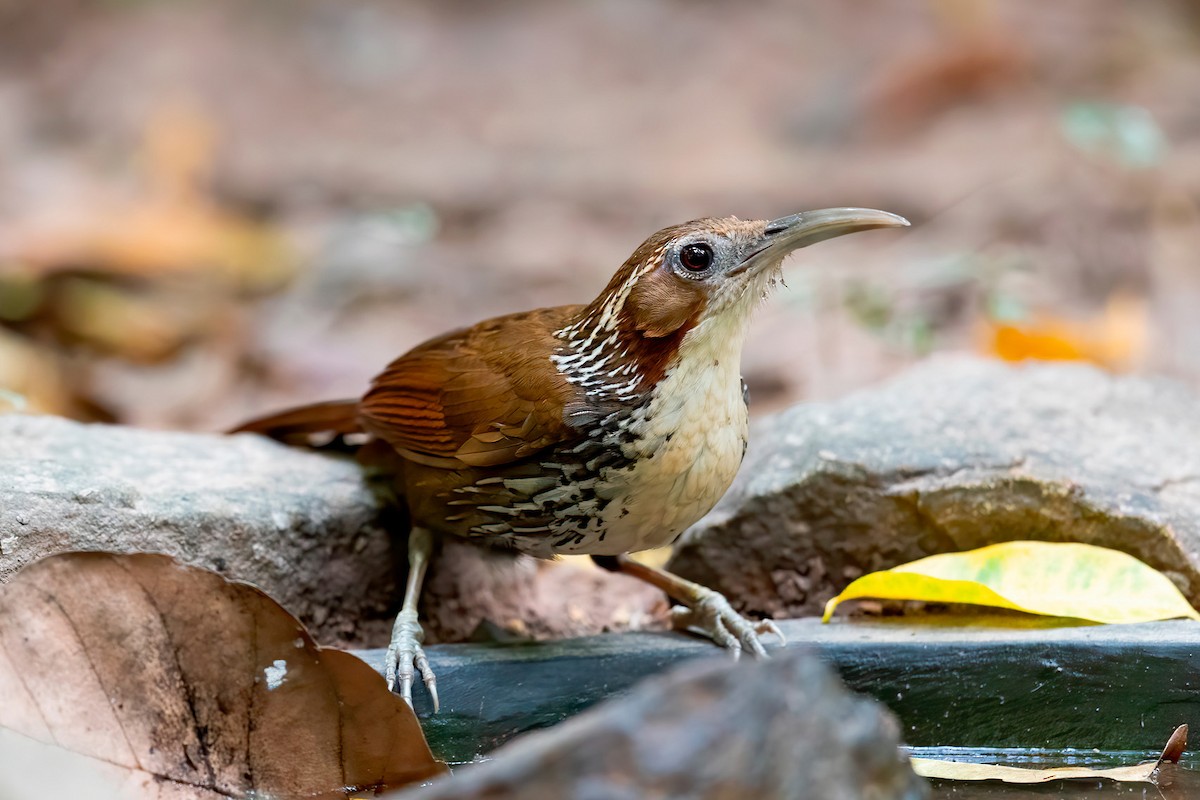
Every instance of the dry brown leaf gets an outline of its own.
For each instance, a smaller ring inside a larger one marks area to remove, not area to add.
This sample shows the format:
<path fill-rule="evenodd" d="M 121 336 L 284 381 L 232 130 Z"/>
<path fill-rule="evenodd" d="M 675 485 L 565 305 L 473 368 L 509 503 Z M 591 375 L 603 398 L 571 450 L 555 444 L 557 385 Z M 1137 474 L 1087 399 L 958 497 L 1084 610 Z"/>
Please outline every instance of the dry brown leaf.
<path fill-rule="evenodd" d="M 56 292 L 55 322 L 64 339 L 85 341 L 95 348 L 138 363 L 156 363 L 173 356 L 184 343 L 188 335 L 197 332 L 202 323 L 188 317 L 196 317 L 209 310 L 192 298 L 190 303 L 166 294 L 144 294 L 132 292 L 108 282 L 81 278 L 69 278 L 62 281 Z"/>
<path fill-rule="evenodd" d="M 931 48 L 887 62 L 886 66 L 867 86 L 867 103 L 873 127 L 880 131 L 895 134 L 916 130 L 942 113 L 966 102 L 1018 84 L 1028 76 L 1030 59 L 1025 47 L 1018 37 L 999 30 L 989 30 L 974 26 L 947 38 Z"/>
<path fill-rule="evenodd" d="M 79 411 L 73 400 L 70 383 L 60 369 L 54 357 L 48 355 L 34 343 L 0 327 L 0 413 L 21 412 L 68 415 Z"/>
<path fill-rule="evenodd" d="M 187 102 L 173 102 L 159 109 L 147 122 L 141 157 L 142 189 L 136 193 L 106 185 L 33 208 L 0 226 L 0 264 L 21 265 L 25 271 L 43 277 L 82 269 L 109 275 L 144 279 L 201 274 L 216 283 L 244 291 L 274 290 L 294 274 L 296 258 L 283 231 L 223 207 L 204 190 L 215 155 L 218 131 L 200 107 Z"/>
<path fill-rule="evenodd" d="M 292 276 L 295 262 L 283 235 L 268 226 L 242 218 L 199 198 L 184 200 L 163 200 L 151 198 L 136 202 L 115 203 L 85 211 L 58 210 L 10 227 L 6 232 L 7 246 L 0 254 L 41 276 L 83 268 L 113 275 L 145 278 L 205 272 L 236 287 L 256 291 L 275 288 Z"/>
<path fill-rule="evenodd" d="M 926 778 L 959 781 L 999 781 L 1011 784 L 1037 784 L 1063 780 L 1100 779 L 1120 782 L 1153 783 L 1155 774 L 1164 762 L 1177 763 L 1186 745 L 1188 725 L 1181 725 L 1175 729 L 1158 760 L 1138 765 L 1099 769 L 1083 767 L 1058 767 L 1042 769 L 1021 768 L 992 764 L 912 758 L 911 762 L 915 773 Z"/>
<path fill-rule="evenodd" d="M 1188 731 L 1189 729 L 1187 723 L 1177 727 L 1173 732 L 1159 758 L 1159 763 L 1178 763 L 1186 749 Z"/>
<path fill-rule="evenodd" d="M 994 780 L 1012 784 L 1034 784 L 1065 780 L 1090 779 L 1104 779 L 1121 782 L 1152 782 L 1152 775 L 1159 765 L 1155 762 L 1133 766 L 1102 769 L 1080 767 L 1062 767 L 1046 769 L 1036 769 L 1013 767 L 991 764 L 912 758 L 912 764 L 915 772 L 924 778 L 961 781 L 981 781 Z"/>
<path fill-rule="evenodd" d="M 317 647 L 305 629 L 275 602 L 250 585 L 229 582 L 214 573 L 181 565 L 166 556 L 69 553 L 40 561 L 22 570 L 0 593 L 0 727 L 81 754 L 122 784 L 127 797 L 266 795 L 281 798 L 344 798 L 353 787 L 395 787 L 439 775 L 446 768 L 432 757 L 413 713 L 369 666 L 346 653 Z"/>

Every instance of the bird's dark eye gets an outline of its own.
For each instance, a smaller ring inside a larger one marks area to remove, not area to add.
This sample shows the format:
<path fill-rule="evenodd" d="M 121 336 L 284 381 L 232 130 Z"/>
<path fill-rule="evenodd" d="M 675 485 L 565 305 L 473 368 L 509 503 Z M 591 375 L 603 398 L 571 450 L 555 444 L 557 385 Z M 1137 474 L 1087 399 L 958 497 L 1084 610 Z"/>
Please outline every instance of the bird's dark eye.
<path fill-rule="evenodd" d="M 701 243 L 687 244 L 681 249 L 679 257 L 683 267 L 689 271 L 698 273 L 706 271 L 711 267 L 713 260 L 713 250 L 709 245 Z"/>

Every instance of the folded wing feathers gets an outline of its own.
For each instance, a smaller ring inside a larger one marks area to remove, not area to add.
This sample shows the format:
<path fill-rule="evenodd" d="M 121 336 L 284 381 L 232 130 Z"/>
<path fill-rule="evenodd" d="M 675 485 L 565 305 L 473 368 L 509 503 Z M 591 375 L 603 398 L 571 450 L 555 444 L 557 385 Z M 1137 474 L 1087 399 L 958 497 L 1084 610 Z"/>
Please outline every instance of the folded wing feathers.
<path fill-rule="evenodd" d="M 468 466 L 493 466 L 528 456 L 577 434 L 573 425 L 565 423 L 560 408 L 573 401 L 572 390 L 548 358 L 531 355 L 553 351 L 549 339 L 571 309 L 551 309 L 544 312 L 502 318 L 461 334 L 430 341 L 394 362 L 377 379 L 360 406 L 364 427 L 406 453 L 424 457 L 426 461 L 446 459 Z M 492 346 L 495 337 L 505 337 L 508 346 Z M 527 341 L 527 345 L 512 346 L 511 341 Z"/>

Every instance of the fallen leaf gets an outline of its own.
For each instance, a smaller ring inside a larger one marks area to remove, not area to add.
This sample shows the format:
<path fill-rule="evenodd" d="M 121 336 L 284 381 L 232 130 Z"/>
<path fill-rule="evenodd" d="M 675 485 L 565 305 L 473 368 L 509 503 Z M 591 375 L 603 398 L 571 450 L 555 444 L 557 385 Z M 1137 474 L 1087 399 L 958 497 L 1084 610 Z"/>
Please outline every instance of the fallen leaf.
<path fill-rule="evenodd" d="M 1068 617 L 1103 623 L 1128 623 L 1187 617 L 1200 620 L 1200 614 L 1190 605 L 1169 578 L 1127 553 L 1087 544 L 1028 541 L 1011 541 L 963 552 L 937 555 L 860 577 L 827 603 L 823 618 L 827 622 L 839 604 L 849 599 L 870 598 L 993 606 L 1049 616 Z"/>
<path fill-rule="evenodd" d="M 891 134 L 908 133 L 928 124 L 940 115 L 967 102 L 984 98 L 1021 83 L 1029 73 L 1029 56 L 1021 39 L 1004 31 L 968 30 L 940 42 L 936 46 L 892 60 L 866 85 L 866 103 L 872 128 Z"/>
<path fill-rule="evenodd" d="M 1188 725 L 1184 724 L 1177 727 L 1173 732 L 1160 756 L 1159 762 L 1175 763 L 1179 762 L 1186 748 L 1188 729 Z"/>
<path fill-rule="evenodd" d="M 102 352 L 117 354 L 128 360 L 140 363 L 154 363 L 162 361 L 174 354 L 183 344 L 187 335 L 200 328 L 200 324 L 188 318 L 208 310 L 193 298 L 174 297 L 164 294 L 143 295 L 103 281 L 80 278 L 68 278 L 57 288 L 55 317 L 59 331 L 65 339 L 85 341 Z"/>
<path fill-rule="evenodd" d="M 18 412 L 66 415 L 80 415 L 81 410 L 74 397 L 69 377 L 55 357 L 47 353 L 34 342 L 0 327 L 0 413 Z"/>
<path fill-rule="evenodd" d="M 1141 361 L 1147 351 L 1150 326 L 1147 304 L 1144 298 L 1126 293 L 1117 293 L 1108 299 L 1103 311 L 1092 319 L 1070 320 L 1050 314 L 1039 314 L 1028 320 L 1017 322 L 991 320 L 985 323 L 981 337 L 981 350 L 1008 362 L 1018 362 L 1032 359 L 1058 361 L 1086 361 L 1119 370 L 1129 369 Z"/>
<path fill-rule="evenodd" d="M 296 255 L 283 231 L 220 204 L 206 189 L 217 147 L 217 129 L 199 105 L 182 100 L 166 104 L 148 119 L 141 154 L 139 191 L 108 185 L 87 188 L 45 204 L 22 207 L 22 215 L 0 221 L 0 266 L 17 265 L 26 274 L 42 278 L 82 270 L 120 278 L 151 279 L 182 275 L 204 275 L 211 283 L 251 292 L 274 290 L 291 278 L 297 266 Z"/>
<path fill-rule="evenodd" d="M 201 569 L 182 566 L 166 556 L 69 553 L 42 560 L 20 571 L 0 592 L 0 727 L 80 755 L 122 787 L 125 797 L 211 797 L 256 795 L 283 798 L 338 798 L 356 790 L 395 787 L 433 777 L 446 769 L 432 757 L 413 712 L 368 665 L 345 653 L 317 647 L 303 626 L 261 591 Z"/>
<path fill-rule="evenodd" d="M 97 210 L 56 209 L 2 231 L 7 245 L 0 254 L 42 277 L 85 267 L 90 271 L 121 277 L 150 278 L 168 275 L 205 273 L 240 290 L 263 291 L 277 288 L 294 274 L 295 261 L 284 235 L 268 226 L 233 214 L 203 199 L 165 200 L 153 198 L 140 201 L 114 201 Z"/>
<path fill-rule="evenodd" d="M 119 787 L 96 769 L 95 762 L 61 748 L 34 740 L 4 728 L 0 728 L 0 798 L 7 800 L 18 798 L 74 798 L 78 800 L 125 800 Z"/>
<path fill-rule="evenodd" d="M 1061 780 L 1104 779 L 1122 782 L 1153 782 L 1152 777 L 1159 764 L 1154 762 L 1133 766 L 1099 769 L 1080 767 L 1061 767 L 1045 769 L 1020 768 L 1000 765 L 912 758 L 911 762 L 915 772 L 922 777 L 933 779 L 964 781 L 976 781 L 995 780 L 1013 784 L 1036 784 Z"/>
<path fill-rule="evenodd" d="M 977 781 L 994 780 L 1012 784 L 1035 784 L 1062 780 L 1101 779 L 1122 782 L 1154 782 L 1155 773 L 1164 762 L 1177 763 L 1186 744 L 1188 725 L 1181 725 L 1175 729 L 1157 761 L 1131 766 L 1097 769 L 1082 767 L 1059 767 L 1039 769 L 1021 768 L 992 764 L 917 758 L 911 758 L 911 762 L 915 772 L 924 778 L 960 781 Z"/>

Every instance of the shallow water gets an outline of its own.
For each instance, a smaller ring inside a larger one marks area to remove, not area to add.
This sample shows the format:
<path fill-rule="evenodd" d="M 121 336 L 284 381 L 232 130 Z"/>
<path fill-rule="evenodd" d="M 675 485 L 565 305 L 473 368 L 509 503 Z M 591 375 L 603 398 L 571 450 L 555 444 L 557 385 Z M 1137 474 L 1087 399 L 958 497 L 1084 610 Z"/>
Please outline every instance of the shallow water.
<path fill-rule="evenodd" d="M 1018 800 L 1022 798 L 1062 798 L 1069 800 L 1124 798 L 1146 798 L 1150 800 L 1189 800 L 1200 797 L 1200 755 L 1186 754 L 1179 765 L 1165 765 L 1160 769 L 1159 784 L 1135 783 L 1120 783 L 1109 781 L 1059 781 L 1034 785 L 1009 785 L 994 781 L 972 782 L 931 781 L 933 797 L 942 800 Z M 1158 752 L 944 748 L 910 748 L 911 755 L 924 758 L 990 763 L 1029 768 L 1043 768 L 1067 766 L 1102 768 L 1133 765 L 1158 758 Z"/>

